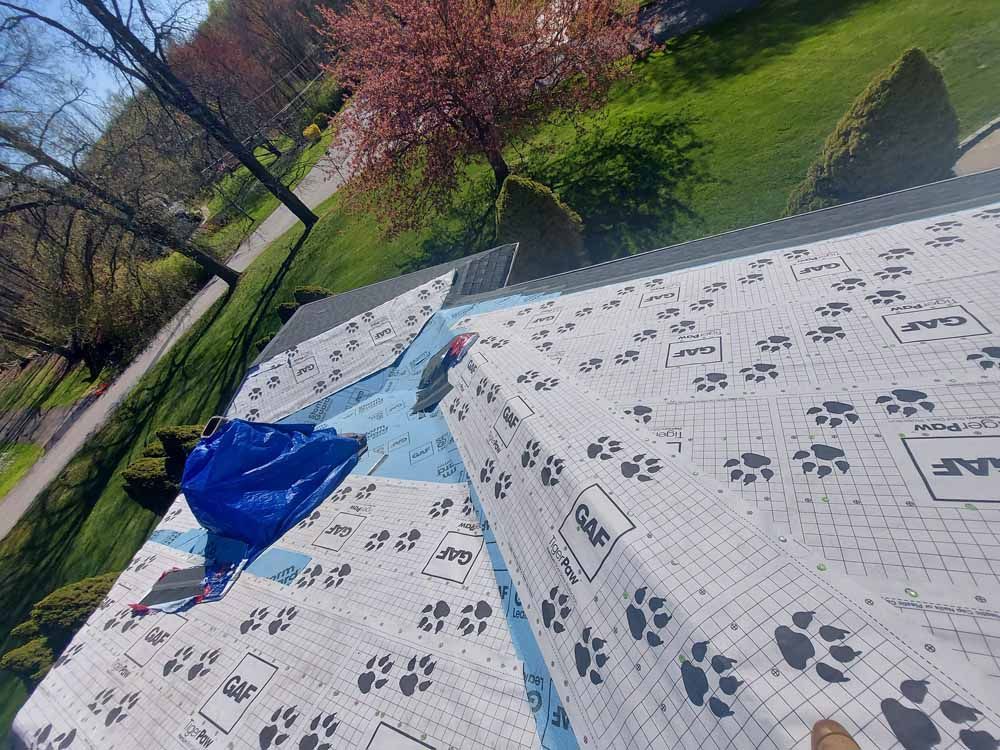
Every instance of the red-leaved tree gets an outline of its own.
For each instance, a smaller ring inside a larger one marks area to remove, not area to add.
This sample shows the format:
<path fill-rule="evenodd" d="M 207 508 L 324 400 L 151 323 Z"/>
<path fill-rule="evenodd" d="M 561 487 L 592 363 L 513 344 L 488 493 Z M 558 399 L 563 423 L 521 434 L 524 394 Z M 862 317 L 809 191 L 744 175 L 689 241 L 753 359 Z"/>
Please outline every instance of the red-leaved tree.
<path fill-rule="evenodd" d="M 337 81 L 354 92 L 350 104 L 337 116 L 339 135 L 352 154 L 348 194 L 354 205 L 377 211 L 392 232 L 415 226 L 426 210 L 442 204 L 454 188 L 460 170 L 472 160 L 485 156 L 493 171 L 498 190 L 510 170 L 503 151 L 514 134 L 558 109 L 571 115 L 601 102 L 611 82 L 623 72 L 630 24 L 620 11 L 619 0 L 356 0 L 342 13 L 322 8 L 323 23 L 319 26 L 333 61 L 326 68 Z"/>

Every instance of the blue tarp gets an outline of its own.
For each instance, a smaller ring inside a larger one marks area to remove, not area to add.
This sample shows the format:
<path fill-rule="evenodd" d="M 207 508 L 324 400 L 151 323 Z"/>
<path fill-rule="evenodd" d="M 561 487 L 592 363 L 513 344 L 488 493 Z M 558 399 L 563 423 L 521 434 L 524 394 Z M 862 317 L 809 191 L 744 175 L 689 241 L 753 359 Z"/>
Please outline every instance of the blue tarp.
<path fill-rule="evenodd" d="M 332 492 L 355 466 L 360 445 L 356 438 L 339 436 L 334 430 L 315 431 L 312 425 L 257 424 L 240 420 L 230 420 L 210 437 L 201 441 L 187 459 L 181 485 L 190 509 L 203 527 L 221 536 L 246 542 L 248 561 L 254 558 L 310 512 Z"/>

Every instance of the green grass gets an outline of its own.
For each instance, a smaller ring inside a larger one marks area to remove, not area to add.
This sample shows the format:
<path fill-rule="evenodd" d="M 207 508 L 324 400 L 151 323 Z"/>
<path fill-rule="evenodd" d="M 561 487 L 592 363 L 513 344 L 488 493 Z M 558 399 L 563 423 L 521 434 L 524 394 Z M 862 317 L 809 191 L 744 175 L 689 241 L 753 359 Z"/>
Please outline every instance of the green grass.
<path fill-rule="evenodd" d="M 827 134 L 868 80 L 909 46 L 920 45 L 942 66 L 965 133 L 994 116 L 1000 81 L 1000 21 L 986 3 L 971 0 L 947 4 L 932 0 L 773 0 L 759 10 L 675 43 L 668 54 L 655 56 L 615 91 L 600 123 L 614 132 L 635 125 L 632 160 L 609 159 L 590 165 L 585 182 L 573 181 L 575 142 L 565 126 L 542 127 L 524 150 L 526 169 L 554 174 L 567 184 L 549 183 L 569 194 L 617 202 L 606 210 L 612 229 L 601 233 L 602 253 L 615 254 L 776 218 Z M 253 355 L 252 341 L 280 327 L 274 309 L 300 284 L 319 284 L 339 292 L 393 275 L 405 265 L 425 259 L 430 232 L 412 233 L 384 242 L 371 218 L 347 215 L 335 195 L 316 210 L 322 219 L 293 255 L 298 229 L 277 241 L 252 264 L 232 296 L 216 305 L 137 386 L 108 422 L 85 446 L 0 546 L 0 639 L 25 616 L 32 603 L 63 583 L 124 567 L 159 519 L 129 500 L 121 489 L 120 472 L 163 425 L 198 422 L 224 409 Z M 673 177 L 684 207 L 669 212 L 670 222 L 638 221 L 624 211 L 641 191 L 627 192 L 629 174 L 643 167 L 646 152 L 657 161 L 651 168 Z M 23 697 L 8 677 L 0 677 L 0 717 L 11 716 Z M 647 138 L 649 122 L 681 135 L 665 147 Z M 559 146 L 554 154 L 544 151 L 547 143 Z"/>
<path fill-rule="evenodd" d="M 69 365 L 64 358 L 56 356 L 46 356 L 38 358 L 18 373 L 5 377 L 0 383 L 0 413 L 20 409 L 37 408 L 42 410 L 71 405 L 81 398 L 107 374 L 99 374 L 97 378 L 91 378 L 84 364 Z"/>
<path fill-rule="evenodd" d="M 0 504 L 9 491 L 42 455 L 44 451 L 41 446 L 29 443 L 15 443 L 0 449 Z"/>

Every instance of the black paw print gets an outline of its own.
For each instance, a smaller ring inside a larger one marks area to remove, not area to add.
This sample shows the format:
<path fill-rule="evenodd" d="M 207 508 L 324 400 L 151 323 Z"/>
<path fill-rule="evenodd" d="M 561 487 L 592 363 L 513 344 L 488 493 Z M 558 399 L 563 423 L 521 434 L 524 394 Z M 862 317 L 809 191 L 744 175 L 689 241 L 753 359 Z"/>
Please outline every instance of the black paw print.
<path fill-rule="evenodd" d="M 499 393 L 500 389 L 500 384 L 493 384 L 487 392 L 486 396 L 486 400 L 488 404 L 493 402 L 496 398 Z"/>
<path fill-rule="evenodd" d="M 560 381 L 558 377 L 546 377 L 534 383 L 534 389 L 537 391 L 550 391 L 559 385 Z"/>
<path fill-rule="evenodd" d="M 419 300 L 424 301 L 428 300 L 431 295 L 430 291 L 426 289 L 422 289 L 418 291 L 417 296 Z"/>
<path fill-rule="evenodd" d="M 559 482 L 559 477 L 563 471 L 564 463 L 563 459 L 558 458 L 554 455 L 548 455 L 540 472 L 540 478 L 543 486 L 556 486 Z"/>
<path fill-rule="evenodd" d="M 220 649 L 216 648 L 202 652 L 199 658 L 188 670 L 186 674 L 186 680 L 191 681 L 206 676 L 210 671 L 211 666 L 215 664 L 220 654 Z"/>
<path fill-rule="evenodd" d="M 568 605 L 569 599 L 568 595 L 560 593 L 558 586 L 551 588 L 547 599 L 543 600 L 541 607 L 543 626 L 557 635 L 565 631 L 564 622 L 572 611 L 571 607 Z"/>
<path fill-rule="evenodd" d="M 332 363 L 336 363 L 340 361 L 343 355 L 342 351 L 338 349 L 331 352 L 329 358 Z"/>
<path fill-rule="evenodd" d="M 788 251 L 784 253 L 784 258 L 788 260 L 796 260 L 807 256 L 811 251 L 807 248 L 800 248 L 794 250 Z"/>
<path fill-rule="evenodd" d="M 367 661 L 366 666 L 366 671 L 359 675 L 357 682 L 359 688 L 362 694 L 367 694 L 373 689 L 380 689 L 388 682 L 387 676 L 393 665 L 390 655 L 380 657 L 376 654 Z"/>
<path fill-rule="evenodd" d="M 105 631 L 117 628 L 123 633 L 127 632 L 138 625 L 139 615 L 130 608 L 126 607 L 119 610 L 110 619 L 106 621 L 103 627 Z"/>
<path fill-rule="evenodd" d="M 438 633 L 444 628 L 445 620 L 450 613 L 450 607 L 444 600 L 440 600 L 433 604 L 426 604 L 421 611 L 421 618 L 418 623 L 418 628 L 429 633 Z"/>
<path fill-rule="evenodd" d="M 790 349 L 792 345 L 790 338 L 785 336 L 773 335 L 764 339 L 756 341 L 756 345 L 762 353 L 770 353 L 779 352 L 784 349 Z"/>
<path fill-rule="evenodd" d="M 620 300 L 614 299 L 615 300 L 610 300 L 602 304 L 601 308 L 606 311 L 615 309 L 620 306 L 621 302 Z"/>
<path fill-rule="evenodd" d="M 286 630 L 290 627 L 292 621 L 297 615 L 299 610 L 294 606 L 290 606 L 280 609 L 274 619 L 268 625 L 267 631 L 271 635 L 275 635 Z"/>
<path fill-rule="evenodd" d="M 359 502 L 363 502 L 370 498 L 377 488 L 377 486 L 373 483 L 369 483 L 369 484 L 359 489 L 355 495 L 355 500 Z"/>
<path fill-rule="evenodd" d="M 295 584 L 296 588 L 302 589 L 312 587 L 318 580 L 324 571 L 324 569 L 321 564 L 317 563 L 303 569 L 298 579 Z"/>
<path fill-rule="evenodd" d="M 944 220 L 926 227 L 925 228 L 926 230 L 934 233 L 938 233 L 955 229 L 962 226 L 961 222 L 952 220 Z"/>
<path fill-rule="evenodd" d="M 346 347 L 347 351 L 356 351 L 359 347 L 359 341 L 355 339 L 352 339 L 347 342 Z"/>
<path fill-rule="evenodd" d="M 836 317 L 853 312 L 853 308 L 846 302 L 828 302 L 814 309 L 823 317 Z"/>
<path fill-rule="evenodd" d="M 575 317 L 581 318 L 590 315 L 593 311 L 593 307 L 583 307 L 574 313 Z"/>
<path fill-rule="evenodd" d="M 404 326 L 411 327 L 417 324 L 418 319 L 415 315 L 409 314 L 404 320 Z"/>
<path fill-rule="evenodd" d="M 478 381 L 476 389 L 476 396 L 480 397 L 486 392 L 489 381 L 485 376 Z"/>
<path fill-rule="evenodd" d="M 355 321 L 351 321 L 347 324 L 345 329 L 347 333 L 355 333 L 359 328 L 359 324 Z"/>
<path fill-rule="evenodd" d="M 341 369 L 333 368 L 330 372 L 328 376 L 332 383 L 338 382 L 342 377 L 343 374 Z"/>
<path fill-rule="evenodd" d="M 723 696 L 733 696 L 743 683 L 734 675 L 728 674 L 736 664 L 735 660 L 717 653 L 706 663 L 709 641 L 701 641 L 693 644 L 691 650 L 691 660 L 682 657 L 681 668 L 682 681 L 689 701 L 694 705 L 700 707 L 705 705 L 705 697 L 712 691 L 706 670 L 710 665 L 719 692 L 709 696 L 707 703 L 710 711 L 718 720 L 735 715 L 731 707 L 725 700 L 719 697 L 720 692 Z"/>
<path fill-rule="evenodd" d="M 353 571 L 349 564 L 345 563 L 332 569 L 324 581 L 324 588 L 326 589 L 339 587 L 344 581 L 348 575 Z"/>
<path fill-rule="evenodd" d="M 520 384 L 529 384 L 534 382 L 540 375 L 539 371 L 530 370 L 517 376 L 516 382 Z"/>
<path fill-rule="evenodd" d="M 703 376 L 699 376 L 693 379 L 692 384 L 696 386 L 696 390 L 700 392 L 713 392 L 717 390 L 724 390 L 729 386 L 727 374 L 715 372 L 710 372 Z"/>
<path fill-rule="evenodd" d="M 511 486 L 511 481 L 512 477 L 509 473 L 501 471 L 496 480 L 493 487 L 495 499 L 502 500 L 506 498 L 507 492 Z"/>
<path fill-rule="evenodd" d="M 485 462 L 479 474 L 480 482 L 487 485 L 492 479 L 495 468 L 495 460 L 489 457 Z"/>
<path fill-rule="evenodd" d="M 741 453 L 739 458 L 733 458 L 726 461 L 722 467 L 730 469 L 729 476 L 729 481 L 741 480 L 744 486 L 753 483 L 759 477 L 769 482 L 774 475 L 774 471 L 770 468 L 772 461 L 769 457 L 751 452 Z"/>
<path fill-rule="evenodd" d="M 467 516 L 471 515 L 474 509 L 472 504 L 471 497 L 466 496 L 463 502 L 461 511 L 463 516 Z"/>
<path fill-rule="evenodd" d="M 695 322 L 690 320 L 680 320 L 670 326 L 670 331 L 675 334 L 684 333 L 694 328 Z"/>
<path fill-rule="evenodd" d="M 516 314 L 518 317 L 522 317 L 531 313 L 534 308 L 530 307 L 525 307 L 518 310 Z"/>
<path fill-rule="evenodd" d="M 739 277 L 738 282 L 742 285 L 750 285 L 762 282 L 765 278 L 763 274 L 757 273 L 749 273 L 744 276 Z"/>
<path fill-rule="evenodd" d="M 689 304 L 689 309 L 694 312 L 698 312 L 703 311 L 712 307 L 715 305 L 715 300 L 711 299 L 701 299 Z"/>
<path fill-rule="evenodd" d="M 878 396 L 875 401 L 876 404 L 885 404 L 885 410 L 889 416 L 901 413 L 903 417 L 908 417 L 918 413 L 921 409 L 929 413 L 934 410 L 935 404 L 928 399 L 928 395 L 921 391 L 906 389 L 894 389 L 887 395 Z"/>
<path fill-rule="evenodd" d="M 33 747 L 39 750 L 66 750 L 70 748 L 75 739 L 77 733 L 75 728 L 58 733 L 50 741 L 49 739 L 53 731 L 53 725 L 50 723 L 35 731 L 33 738 Z"/>
<path fill-rule="evenodd" d="M 1000 367 L 1000 346 L 990 346 L 982 349 L 978 352 L 967 355 L 966 360 L 971 362 L 975 362 L 981 369 L 987 370 Z"/>
<path fill-rule="evenodd" d="M 630 285 L 620 288 L 616 293 L 617 296 L 625 296 L 635 291 L 635 287 Z"/>
<path fill-rule="evenodd" d="M 572 322 L 567 322 L 558 326 L 556 330 L 558 334 L 563 335 L 572 332 L 576 328 L 576 324 Z"/>
<path fill-rule="evenodd" d="M 578 371 L 582 373 L 589 373 L 601 369 L 604 360 L 600 358 L 591 358 L 578 364 Z"/>
<path fill-rule="evenodd" d="M 620 468 L 622 476 L 627 479 L 635 479 L 640 482 L 651 481 L 652 475 L 663 469 L 662 464 L 658 458 L 652 457 L 647 457 L 646 454 L 637 454 L 629 461 L 622 462 Z"/>
<path fill-rule="evenodd" d="M 420 531 L 416 528 L 400 533 L 397 540 L 394 545 L 395 552 L 403 552 L 412 550 L 421 537 Z"/>
<path fill-rule="evenodd" d="M 458 408 L 456 414 L 457 420 L 460 422 L 464 421 L 470 409 L 469 403 L 462 403 Z"/>
<path fill-rule="evenodd" d="M 576 669 L 580 677 L 589 677 L 590 682 L 594 685 L 600 685 L 604 680 L 599 670 L 603 668 L 609 658 L 603 651 L 607 641 L 592 634 L 591 627 L 583 628 L 580 641 L 575 644 L 574 653 Z"/>
<path fill-rule="evenodd" d="M 836 447 L 823 444 L 812 444 L 808 450 L 800 450 L 793 454 L 793 460 L 802 461 L 802 469 L 805 474 L 816 472 L 817 477 L 822 478 L 832 473 L 835 468 L 845 474 L 849 471 L 850 465 L 845 459 L 845 454 L 843 450 Z"/>
<path fill-rule="evenodd" d="M 246 634 L 250 632 L 258 630 L 263 624 L 268 615 L 268 607 L 264 606 L 252 610 L 247 619 L 240 623 L 239 629 L 241 634 Z"/>
<path fill-rule="evenodd" d="M 433 518 L 439 518 L 447 516 L 454 504 L 454 501 L 449 498 L 443 498 L 434 502 L 429 512 L 429 516 Z"/>
<path fill-rule="evenodd" d="M 249 422 L 256 422 L 260 416 L 260 412 L 257 408 L 253 408 L 248 411 L 244 417 L 245 420 Z"/>
<path fill-rule="evenodd" d="M 487 620 L 493 613 L 492 607 L 485 600 L 480 600 L 474 605 L 468 604 L 460 611 L 463 616 L 458 625 L 458 630 L 462 636 L 479 635 L 483 633 L 487 626 Z"/>
<path fill-rule="evenodd" d="M 532 334 L 531 339 L 533 341 L 539 341 L 547 337 L 551 332 L 547 329 L 541 329 Z"/>
<path fill-rule="evenodd" d="M 708 293 L 714 294 L 726 289 L 728 285 L 723 281 L 718 282 L 714 282 L 708 285 L 703 288 L 703 293 L 710 294 Z"/>
<path fill-rule="evenodd" d="M 666 308 L 657 312 L 657 320 L 666 320 L 670 319 L 679 315 L 681 309 L 671 307 L 673 308 Z"/>
<path fill-rule="evenodd" d="M 321 516 L 320 510 L 314 510 L 310 515 L 300 521 L 296 526 L 297 529 L 303 529 L 312 527 Z"/>
<path fill-rule="evenodd" d="M 653 329 L 645 329 L 635 333 L 632 337 L 634 342 L 639 343 L 644 343 L 651 340 L 655 340 L 657 337 L 657 331 Z"/>
<path fill-rule="evenodd" d="M 986 209 L 973 214 L 973 218 L 990 220 L 1000 218 L 1000 207 L 996 208 Z"/>
<path fill-rule="evenodd" d="M 391 533 L 387 530 L 383 529 L 383 530 L 370 534 L 369 538 L 364 547 L 365 550 L 370 551 L 374 551 L 380 549 L 384 546 L 385 542 L 389 540 Z"/>
<path fill-rule="evenodd" d="M 834 326 L 820 326 L 815 329 L 806 332 L 806 336 L 810 338 L 813 343 L 829 343 L 838 339 L 844 339 L 846 334 L 840 326 Z"/>
<path fill-rule="evenodd" d="M 855 277 L 849 277 L 837 281 L 832 284 L 832 288 L 836 291 L 844 292 L 845 291 L 853 291 L 857 289 L 866 287 L 867 283 L 863 279 Z"/>
<path fill-rule="evenodd" d="M 374 314 L 370 311 L 366 311 L 362 316 L 362 321 L 366 323 L 371 323 L 374 319 Z"/>
<path fill-rule="evenodd" d="M 72 661 L 73 657 L 80 653 L 84 647 L 84 643 L 77 643 L 65 649 L 55 661 L 53 664 L 53 669 L 58 668 Z"/>
<path fill-rule="evenodd" d="M 352 486 L 346 485 L 342 485 L 330 496 L 329 500 L 332 504 L 343 500 L 354 491 Z"/>
<path fill-rule="evenodd" d="M 640 353 L 635 350 L 626 350 L 615 355 L 614 359 L 615 365 L 623 365 L 635 363 L 638 359 Z"/>
<path fill-rule="evenodd" d="M 547 310 L 552 308 L 555 304 L 555 300 L 548 300 L 540 305 L 538 309 L 540 310 Z"/>
<path fill-rule="evenodd" d="M 270 390 L 277 388 L 281 383 L 280 377 L 273 375 L 267 380 L 265 386 Z"/>
<path fill-rule="evenodd" d="M 327 389 L 328 385 L 323 379 L 321 379 L 313 384 L 313 389 L 315 394 L 321 393 Z"/>
<path fill-rule="evenodd" d="M 433 310 L 430 306 L 424 305 L 418 310 L 422 316 L 426 317 L 432 314 Z"/>
<path fill-rule="evenodd" d="M 794 669 L 803 671 L 809 666 L 809 662 L 816 657 L 816 647 L 808 631 L 813 622 L 815 611 L 799 611 L 792 614 L 794 628 L 784 625 L 779 626 L 774 630 L 775 641 L 785 662 Z M 827 644 L 835 644 L 828 647 L 829 656 L 839 664 L 847 665 L 862 654 L 843 642 L 851 632 L 834 625 L 823 625 L 818 630 L 819 637 Z M 824 661 L 816 661 L 815 671 L 822 680 L 829 683 L 841 683 L 851 681 L 840 668 Z"/>
<path fill-rule="evenodd" d="M 626 619 L 630 633 L 636 641 L 645 640 L 650 647 L 656 647 L 663 644 L 663 640 L 656 631 L 665 627 L 672 618 L 668 612 L 660 611 L 664 606 L 665 602 L 663 598 L 647 595 L 647 587 L 642 587 L 635 591 L 631 602 L 626 609 Z"/>
<path fill-rule="evenodd" d="M 140 696 L 140 692 L 128 693 L 124 694 L 115 705 L 108 708 L 108 704 L 114 700 L 115 688 L 108 688 L 99 692 L 87 707 L 96 717 L 105 712 L 104 725 L 109 727 L 124 720 L 128 715 L 128 711 L 132 710 L 138 702 Z"/>
<path fill-rule="evenodd" d="M 907 248 L 893 248 L 878 254 L 880 258 L 887 261 L 895 261 L 900 260 L 906 257 L 915 255 L 914 250 Z"/>
<path fill-rule="evenodd" d="M 875 275 L 879 280 L 884 281 L 895 280 L 907 276 L 912 275 L 912 271 L 908 268 L 903 266 L 888 266 L 875 272 Z"/>
<path fill-rule="evenodd" d="M 554 347 L 554 343 L 551 341 L 545 341 L 535 347 L 536 350 L 544 353 L 550 351 Z"/>
<path fill-rule="evenodd" d="M 852 404 L 838 401 L 824 401 L 821 406 L 815 406 L 808 409 L 806 414 L 814 417 L 815 423 L 820 426 L 827 426 L 831 428 L 838 427 L 846 422 L 853 425 L 859 421 L 859 417 Z"/>
<path fill-rule="evenodd" d="M 649 289 L 655 288 L 661 286 L 664 280 L 659 277 L 654 278 L 644 282 L 643 287 Z"/>
<path fill-rule="evenodd" d="M 753 269 L 757 269 L 765 267 L 773 264 L 773 260 L 769 258 L 759 258 L 749 262 L 749 268 Z"/>
<path fill-rule="evenodd" d="M 431 284 L 432 288 L 439 291 L 445 288 L 446 283 L 441 279 L 434 279 Z"/>
<path fill-rule="evenodd" d="M 262 397 L 264 391 L 259 387 L 252 387 L 248 395 L 251 401 L 256 401 Z"/>
<path fill-rule="evenodd" d="M 163 676 L 167 677 L 179 671 L 184 667 L 187 660 L 193 655 L 194 651 L 193 647 L 189 646 L 178 649 L 174 654 L 174 656 L 165 663 L 162 669 Z"/>
<path fill-rule="evenodd" d="M 947 248 L 964 243 L 964 239 L 954 235 L 945 235 L 930 239 L 925 244 L 926 246 L 934 248 Z"/>
<path fill-rule="evenodd" d="M 261 750 L 268 750 L 272 747 L 278 747 L 288 739 L 288 730 L 290 730 L 299 717 L 296 706 L 279 706 L 272 714 L 269 722 L 259 733 L 258 740 Z"/>
<path fill-rule="evenodd" d="M 340 725 L 335 712 L 325 716 L 321 711 L 309 724 L 309 732 L 299 740 L 298 750 L 330 750 L 332 743 L 324 741 L 331 739 Z"/>
<path fill-rule="evenodd" d="M 588 458 L 593 459 L 598 458 L 602 460 L 607 460 L 612 458 L 614 454 L 622 450 L 622 445 L 618 440 L 614 440 L 607 436 L 601 436 L 594 442 L 589 445 L 587 449 L 587 454 Z"/>
<path fill-rule="evenodd" d="M 536 459 L 538 458 L 540 451 L 540 442 L 533 440 L 529 440 L 526 445 L 521 457 L 521 463 L 523 468 L 533 468 L 536 464 Z"/>
<path fill-rule="evenodd" d="M 757 383 L 766 382 L 768 378 L 775 379 L 779 377 L 779 373 L 775 365 L 767 363 L 758 363 L 748 367 L 741 368 L 740 372 L 744 377 L 744 381 Z"/>
<path fill-rule="evenodd" d="M 653 409 L 647 406 L 639 404 L 625 409 L 624 414 L 631 416 L 639 423 L 648 424 L 652 419 Z"/>
<path fill-rule="evenodd" d="M 402 352 L 405 348 L 405 344 L 402 342 L 397 342 L 393 344 L 391 352 L 395 355 L 397 355 Z"/>
<path fill-rule="evenodd" d="M 919 708 L 910 708 L 895 698 L 888 698 L 881 701 L 880 708 L 891 731 L 904 750 L 936 748 L 942 741 L 940 728 L 930 716 L 936 713 L 931 709 L 929 713 Z M 982 717 L 982 712 L 951 699 L 938 702 L 939 713 L 951 724 L 944 727 L 953 734 L 958 726 L 966 723 L 973 724 Z M 994 750 L 1000 746 L 1000 740 L 987 731 L 962 728 L 958 733 L 958 739 L 964 747 L 974 750 Z M 912 704 L 922 704 L 927 695 L 928 680 L 907 679 L 900 683 L 900 692 Z"/>
<path fill-rule="evenodd" d="M 406 667 L 407 672 L 399 681 L 399 688 L 403 695 L 409 697 L 418 691 L 422 692 L 427 690 L 433 682 L 428 679 L 433 672 L 436 665 L 431 659 L 431 655 L 427 654 L 419 659 L 415 656 L 411 658 Z"/>

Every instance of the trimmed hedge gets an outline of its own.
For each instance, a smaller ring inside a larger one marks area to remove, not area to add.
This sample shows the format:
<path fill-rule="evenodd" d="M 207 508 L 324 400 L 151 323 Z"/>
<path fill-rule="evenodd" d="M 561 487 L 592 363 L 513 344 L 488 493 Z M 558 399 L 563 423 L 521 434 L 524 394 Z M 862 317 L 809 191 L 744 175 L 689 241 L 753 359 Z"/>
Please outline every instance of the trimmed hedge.
<path fill-rule="evenodd" d="M 205 425 L 179 425 L 163 427 L 157 430 L 156 435 L 163 446 L 167 457 L 183 461 L 197 444 Z"/>
<path fill-rule="evenodd" d="M 34 605 L 32 609 L 29 622 L 35 623 L 39 632 L 45 637 L 54 648 L 61 649 L 84 623 L 107 595 L 119 574 L 113 572 L 77 581 L 57 589 Z"/>
<path fill-rule="evenodd" d="M 39 637 L 5 653 L 0 660 L 0 670 L 6 670 L 22 678 L 31 686 L 41 681 L 52 667 L 55 657 L 53 652 L 45 638 Z"/>
<path fill-rule="evenodd" d="M 302 305 L 332 296 L 334 293 L 330 290 L 324 287 L 317 285 L 306 285 L 297 287 L 293 291 L 293 296 L 295 301 L 298 305 Z"/>
<path fill-rule="evenodd" d="M 258 354 L 263 351 L 274 337 L 274 334 L 268 334 L 261 337 L 256 340 L 253 345 L 255 350 Z"/>
<path fill-rule="evenodd" d="M 279 304 L 277 310 L 277 314 L 282 323 L 287 323 L 291 318 L 300 306 L 298 302 L 284 302 Z"/>
<path fill-rule="evenodd" d="M 124 491 L 131 497 L 142 505 L 153 504 L 167 499 L 171 499 L 179 493 L 179 483 L 169 475 L 167 468 L 168 458 L 141 458 L 128 466 L 122 473 Z"/>
<path fill-rule="evenodd" d="M 516 283 L 581 267 L 587 264 L 582 235 L 583 222 L 578 214 L 560 200 L 557 194 L 544 185 L 516 175 L 511 175 L 505 180 L 496 203 L 497 243 L 501 244 L 515 242 L 520 243 L 509 283 Z"/>
<path fill-rule="evenodd" d="M 151 443 L 144 448 L 141 455 L 146 458 L 165 458 L 167 455 L 162 443 L 157 440 Z"/>
<path fill-rule="evenodd" d="M 804 180 L 790 195 L 786 215 L 819 209 L 948 178 L 957 159 L 959 124 L 940 71 L 920 49 L 909 49 L 896 62 L 872 81 L 840 121 L 827 139 L 819 158 L 811 165 Z"/>
<path fill-rule="evenodd" d="M 23 622 L 11 629 L 9 636 L 20 644 L 33 640 L 42 636 L 37 623 L 30 619 Z"/>

